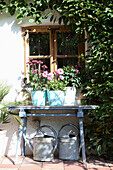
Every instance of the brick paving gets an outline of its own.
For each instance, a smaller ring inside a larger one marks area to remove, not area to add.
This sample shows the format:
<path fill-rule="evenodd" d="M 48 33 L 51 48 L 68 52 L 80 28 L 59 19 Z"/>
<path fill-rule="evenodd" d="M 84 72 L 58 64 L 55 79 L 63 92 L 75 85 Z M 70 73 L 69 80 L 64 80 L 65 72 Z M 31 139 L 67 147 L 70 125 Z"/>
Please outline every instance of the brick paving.
<path fill-rule="evenodd" d="M 113 161 L 108 161 L 110 160 L 104 161 L 106 160 L 97 158 L 99 159 L 92 157 L 94 158 L 87 158 L 86 164 L 84 164 L 83 165 L 82 160 L 76 161 L 64 161 L 56 159 L 54 161 L 50 162 L 38 162 L 33 160 L 32 157 L 26 156 L 27 157 L 19 156 L 18 158 L 18 162 L 15 166 L 14 161 L 14 157 L 12 156 L 4 156 L 0 161 L 0 170 L 113 170 Z"/>

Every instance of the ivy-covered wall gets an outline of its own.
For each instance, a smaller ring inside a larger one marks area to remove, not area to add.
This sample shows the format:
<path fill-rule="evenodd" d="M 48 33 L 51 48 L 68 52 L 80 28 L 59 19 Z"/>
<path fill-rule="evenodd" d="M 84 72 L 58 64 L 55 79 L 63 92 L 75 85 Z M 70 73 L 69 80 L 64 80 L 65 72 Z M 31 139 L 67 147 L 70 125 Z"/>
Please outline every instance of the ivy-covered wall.
<path fill-rule="evenodd" d="M 87 63 L 87 67 L 84 71 L 83 82 L 84 92 L 89 102 L 93 104 L 98 104 L 99 106 L 97 110 L 88 112 L 87 116 L 89 121 L 86 126 L 87 132 L 88 141 L 87 139 L 88 148 L 96 148 L 99 155 L 102 155 L 110 159 L 113 159 L 113 152 L 112 154 L 113 146 L 113 77 L 112 79 L 113 73 L 113 4 L 112 0 L 51 0 L 32 0 L 29 4 L 27 0 L 11 0 L 7 1 L 3 0 L 0 3 L 0 11 L 7 10 L 13 16 L 16 11 L 17 19 L 25 17 L 28 17 L 30 22 L 34 22 L 35 21 L 38 25 L 42 20 L 42 19 L 46 18 L 51 14 L 51 21 L 55 22 L 56 18 L 53 11 L 57 11 L 60 15 L 59 20 L 59 25 L 62 21 L 66 25 L 68 24 L 69 28 L 74 31 L 78 34 L 82 34 L 86 30 L 88 37 L 88 41 L 90 42 L 89 51 L 90 55 L 82 57 Z M 47 9 L 51 9 L 51 12 L 42 17 L 42 13 Z"/>

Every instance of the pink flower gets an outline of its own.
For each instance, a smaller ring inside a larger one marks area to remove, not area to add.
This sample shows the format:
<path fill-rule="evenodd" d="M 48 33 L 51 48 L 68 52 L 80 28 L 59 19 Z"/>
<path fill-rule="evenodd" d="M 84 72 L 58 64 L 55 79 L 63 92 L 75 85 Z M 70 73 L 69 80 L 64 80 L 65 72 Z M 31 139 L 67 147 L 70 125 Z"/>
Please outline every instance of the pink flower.
<path fill-rule="evenodd" d="M 26 62 L 26 64 L 31 64 L 31 62 Z"/>
<path fill-rule="evenodd" d="M 75 72 L 78 73 L 80 71 L 76 69 L 75 68 Z"/>
<path fill-rule="evenodd" d="M 58 75 L 58 72 L 56 71 L 53 72 L 55 73 L 53 74 Z"/>
<path fill-rule="evenodd" d="M 37 60 L 32 60 L 33 63 L 37 63 Z"/>
<path fill-rule="evenodd" d="M 80 66 L 76 65 L 76 68 L 82 68 L 82 66 Z"/>
<path fill-rule="evenodd" d="M 49 68 L 45 65 L 44 65 L 41 67 L 46 69 Z"/>
<path fill-rule="evenodd" d="M 47 76 L 51 78 L 55 77 L 54 76 L 54 74 L 50 72 Z"/>
<path fill-rule="evenodd" d="M 51 81 L 52 80 L 51 77 L 46 78 Z"/>
<path fill-rule="evenodd" d="M 44 71 L 42 74 L 43 77 L 47 77 L 48 74 L 47 71 Z"/>
<path fill-rule="evenodd" d="M 64 80 L 64 77 L 63 76 L 59 76 L 60 79 L 63 80 Z"/>
<path fill-rule="evenodd" d="M 44 63 L 40 60 L 36 62 L 39 64 L 43 64 Z"/>
<path fill-rule="evenodd" d="M 33 71 L 31 72 L 33 73 L 37 73 L 37 69 Z"/>
<path fill-rule="evenodd" d="M 73 64 L 69 64 L 69 66 L 73 66 Z"/>
<path fill-rule="evenodd" d="M 57 71 L 57 75 L 58 74 L 60 75 L 64 73 L 63 69 L 59 68 Z"/>

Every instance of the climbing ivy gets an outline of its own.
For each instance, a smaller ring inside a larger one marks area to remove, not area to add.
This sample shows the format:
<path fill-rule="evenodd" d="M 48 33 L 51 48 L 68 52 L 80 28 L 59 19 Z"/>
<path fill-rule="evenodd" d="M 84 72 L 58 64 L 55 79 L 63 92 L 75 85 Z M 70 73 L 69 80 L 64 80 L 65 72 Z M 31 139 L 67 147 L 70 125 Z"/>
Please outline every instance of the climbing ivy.
<path fill-rule="evenodd" d="M 89 56 L 88 54 L 85 58 L 87 65 L 84 74 L 84 79 L 83 88 L 89 103 L 100 105 L 97 110 L 88 112 L 87 116 L 88 120 L 87 127 L 86 126 L 87 132 L 87 139 L 88 148 L 90 149 L 92 148 L 97 149 L 97 153 L 106 157 L 113 160 L 113 154 L 111 151 L 111 147 L 113 150 L 113 77 L 112 79 L 113 71 L 113 29 L 112 25 L 113 21 L 113 4 L 111 0 L 106 1 L 102 0 L 62 0 L 57 2 L 53 7 L 60 13 L 59 24 L 62 20 L 65 25 L 69 22 L 69 27 L 78 34 L 82 34 L 86 30 L 88 37 L 88 41 L 90 45 L 88 49 Z M 52 16 L 52 20 L 53 18 L 55 16 Z"/>
<path fill-rule="evenodd" d="M 96 148 L 98 154 L 113 159 L 113 152 L 112 154 L 113 146 L 113 77 L 112 79 L 113 73 L 113 4 L 112 0 L 34 0 L 30 1 L 20 0 L 11 0 L 7 1 L 5 0 L 1 0 L 0 5 L 0 12 L 2 13 L 4 9 L 9 12 L 13 16 L 15 14 L 17 19 L 28 17 L 30 22 L 35 22 L 38 24 L 45 18 L 51 15 L 51 22 L 56 22 L 56 17 L 54 11 L 58 12 L 60 17 L 58 19 L 59 24 L 63 23 L 64 25 L 68 27 L 77 34 L 81 34 L 85 31 L 87 32 L 88 40 L 86 37 L 85 41 L 87 40 L 89 44 L 88 51 L 88 55 L 81 58 L 85 59 L 87 66 L 84 71 L 83 89 L 89 102 L 90 103 L 99 105 L 98 109 L 87 113 L 88 122 L 86 127 L 87 131 L 87 143 L 89 149 Z M 41 14 L 48 9 L 50 9 L 49 12 L 44 15 Z"/>

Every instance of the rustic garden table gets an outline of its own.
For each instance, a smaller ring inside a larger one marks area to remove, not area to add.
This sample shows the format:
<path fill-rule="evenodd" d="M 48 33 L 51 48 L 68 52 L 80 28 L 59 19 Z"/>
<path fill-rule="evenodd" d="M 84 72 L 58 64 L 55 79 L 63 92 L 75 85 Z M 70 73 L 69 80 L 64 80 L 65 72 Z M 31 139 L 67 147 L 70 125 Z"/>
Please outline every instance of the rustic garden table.
<path fill-rule="evenodd" d="M 17 143 L 16 153 L 15 156 L 15 164 L 17 163 L 18 159 L 18 151 L 20 143 L 21 143 L 21 138 L 22 140 L 22 156 L 25 156 L 25 140 L 27 125 L 27 117 L 32 116 L 64 116 L 74 116 L 78 117 L 79 121 L 80 138 L 80 142 L 82 150 L 82 155 L 83 163 L 86 163 L 85 147 L 84 134 L 83 124 L 84 110 L 95 109 L 98 107 L 95 105 L 87 105 L 69 106 L 31 106 L 19 105 L 17 106 L 11 106 L 10 109 L 13 110 L 18 110 L 19 112 L 19 117 L 21 118 L 22 126 L 20 124 L 19 129 Z M 55 110 L 73 110 L 73 113 L 54 113 Z M 49 110 L 45 113 L 32 113 L 33 110 Z M 50 113 L 50 110 L 52 110 L 52 113 Z M 30 144 L 29 145 L 29 147 L 32 147 Z M 77 111 L 77 115 L 76 113 L 75 111 Z M 22 135 L 23 136 L 23 140 L 22 137 Z"/>

